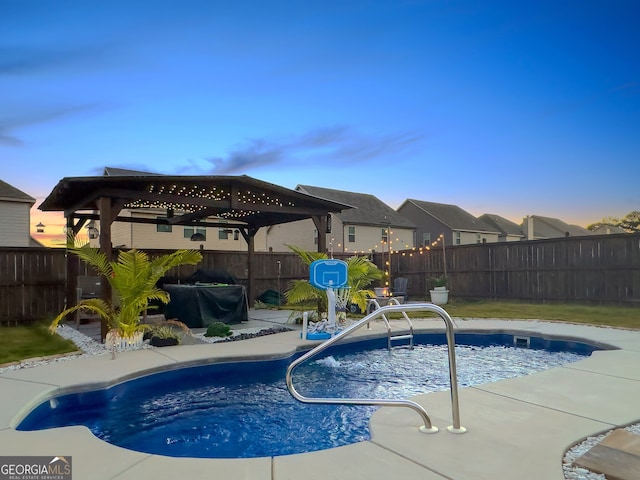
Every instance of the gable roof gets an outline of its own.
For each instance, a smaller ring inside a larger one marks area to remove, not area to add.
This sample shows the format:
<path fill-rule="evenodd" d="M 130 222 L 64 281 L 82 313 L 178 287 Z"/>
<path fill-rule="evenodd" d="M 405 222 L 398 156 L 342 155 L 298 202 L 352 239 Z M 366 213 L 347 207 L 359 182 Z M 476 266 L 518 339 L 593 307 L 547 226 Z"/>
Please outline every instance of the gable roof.
<path fill-rule="evenodd" d="M 507 235 L 525 237 L 521 226 L 507 219 L 496 214 L 484 214 L 477 218 L 488 225 L 497 230 L 501 233 Z"/>
<path fill-rule="evenodd" d="M 533 219 L 534 232 L 533 233 L 535 238 L 555 238 L 567 236 L 584 236 L 593 235 L 593 233 L 585 228 L 575 225 L 568 224 L 560 219 L 535 215 L 531 215 L 528 217 Z M 522 229 L 525 234 L 528 234 L 528 223 L 527 218 L 525 218 L 522 225 Z"/>
<path fill-rule="evenodd" d="M 310 195 L 342 204 L 351 205 L 353 208 L 334 213 L 343 223 L 379 226 L 383 227 L 388 226 L 399 228 L 404 228 L 415 229 L 416 227 L 412 222 L 404 217 L 395 210 L 371 194 L 367 194 L 337 190 L 306 185 L 297 185 L 296 190 Z"/>
<path fill-rule="evenodd" d="M 16 202 L 35 204 L 35 199 L 29 195 L 24 192 L 1 180 L 0 181 L 0 200 Z"/>
<path fill-rule="evenodd" d="M 593 234 L 608 234 L 629 233 L 621 227 L 613 225 L 608 225 L 602 224 L 592 231 Z"/>
<path fill-rule="evenodd" d="M 430 202 L 413 199 L 408 199 L 399 207 L 399 211 L 406 203 L 410 203 L 434 218 L 452 230 L 476 232 L 495 233 L 500 233 L 498 230 L 487 224 L 455 205 Z"/>

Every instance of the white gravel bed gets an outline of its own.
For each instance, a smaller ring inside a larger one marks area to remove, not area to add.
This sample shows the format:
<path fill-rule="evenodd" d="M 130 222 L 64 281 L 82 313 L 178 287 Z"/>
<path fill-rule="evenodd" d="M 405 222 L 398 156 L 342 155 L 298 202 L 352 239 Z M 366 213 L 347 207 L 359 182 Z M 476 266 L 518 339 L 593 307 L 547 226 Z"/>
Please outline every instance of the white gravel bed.
<path fill-rule="evenodd" d="M 583 468 L 572 466 L 574 460 L 584 454 L 599 443 L 610 434 L 613 430 L 597 436 L 589 437 L 567 451 L 563 460 L 563 467 L 565 479 L 570 480 L 604 480 L 608 478 L 603 474 L 595 473 Z M 623 428 L 626 430 L 640 435 L 640 424 L 634 424 Z"/>

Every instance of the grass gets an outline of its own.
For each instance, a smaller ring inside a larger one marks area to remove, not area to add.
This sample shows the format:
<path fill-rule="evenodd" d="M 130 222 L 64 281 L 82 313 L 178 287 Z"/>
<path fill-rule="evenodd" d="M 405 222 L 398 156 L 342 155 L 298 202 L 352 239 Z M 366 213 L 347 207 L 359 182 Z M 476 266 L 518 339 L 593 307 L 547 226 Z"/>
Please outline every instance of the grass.
<path fill-rule="evenodd" d="M 78 350 L 76 346 L 72 341 L 64 339 L 56 334 L 51 334 L 48 330 L 48 324 L 38 324 L 30 326 L 0 327 L 0 336 L 2 344 L 2 349 L 0 349 L 0 365 L 29 358 L 45 356 L 72 352 Z"/>
<path fill-rule="evenodd" d="M 564 304 L 536 304 L 514 301 L 493 301 L 489 300 L 471 301 L 452 299 L 444 308 L 452 317 L 465 318 L 531 319 L 536 319 L 632 329 L 640 329 L 640 308 L 634 307 L 602 306 L 596 305 Z M 314 310 L 315 306 L 311 304 L 300 306 L 283 306 L 282 309 Z M 436 316 L 436 314 L 418 313 L 410 314 L 413 318 Z M 355 315 L 350 314 L 350 318 L 355 318 Z"/>
<path fill-rule="evenodd" d="M 466 301 L 454 300 L 443 308 L 453 317 L 468 318 L 536 319 L 623 328 L 640 329 L 640 308 L 632 307 L 567 304 L 535 304 L 513 301 Z"/>

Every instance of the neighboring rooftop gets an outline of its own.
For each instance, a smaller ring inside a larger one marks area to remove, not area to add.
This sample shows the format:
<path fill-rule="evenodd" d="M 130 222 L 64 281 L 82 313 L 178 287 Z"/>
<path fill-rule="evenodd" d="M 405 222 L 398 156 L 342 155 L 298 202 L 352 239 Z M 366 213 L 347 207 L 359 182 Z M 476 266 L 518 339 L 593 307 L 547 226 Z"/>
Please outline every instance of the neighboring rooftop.
<path fill-rule="evenodd" d="M 550 238 L 555 238 L 569 236 L 588 236 L 594 233 L 580 226 L 568 224 L 561 220 L 556 218 L 534 215 L 530 215 L 523 220 L 522 229 L 523 233 L 528 236 L 529 232 L 529 223 L 533 222 L 533 239 Z"/>
<path fill-rule="evenodd" d="M 417 228 L 412 222 L 401 215 L 395 210 L 371 194 L 367 194 L 344 191 L 312 186 L 306 185 L 297 185 L 296 190 L 313 196 L 354 207 L 335 214 L 345 223 L 365 225 L 370 225 L 389 226 L 399 228 L 408 228 L 412 229 Z"/>
<path fill-rule="evenodd" d="M 519 236 L 524 237 L 523 231 L 521 226 L 507 219 L 496 214 L 484 214 L 477 218 L 501 233 L 506 235 Z"/>
<path fill-rule="evenodd" d="M 109 176 L 140 176 L 159 175 L 163 175 L 157 173 L 126 169 L 114 167 L 105 167 L 102 175 Z"/>
<path fill-rule="evenodd" d="M 452 230 L 494 233 L 500 233 L 497 229 L 477 218 L 456 205 L 438 203 L 434 202 L 430 202 L 413 199 L 407 199 L 404 203 L 411 203 L 443 224 Z"/>
<path fill-rule="evenodd" d="M 35 199 L 29 195 L 24 192 L 1 180 L 0 181 L 0 200 L 9 201 L 21 202 L 35 204 Z"/>

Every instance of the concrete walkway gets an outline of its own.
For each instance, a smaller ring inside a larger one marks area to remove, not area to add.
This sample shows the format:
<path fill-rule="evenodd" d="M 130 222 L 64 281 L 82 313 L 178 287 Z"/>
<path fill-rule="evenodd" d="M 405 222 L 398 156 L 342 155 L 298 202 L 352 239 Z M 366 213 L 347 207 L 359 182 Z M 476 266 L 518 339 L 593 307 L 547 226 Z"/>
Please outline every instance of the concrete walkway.
<path fill-rule="evenodd" d="M 469 430 L 465 435 L 450 434 L 445 429 L 451 422 L 450 392 L 438 392 L 413 397 L 429 411 L 434 424 L 442 430 L 436 434 L 419 433 L 420 418 L 413 410 L 382 408 L 376 411 L 371 420 L 372 440 L 324 451 L 271 458 L 243 459 L 193 459 L 164 457 L 131 451 L 99 441 L 84 427 L 69 427 L 33 432 L 17 432 L 14 427 L 29 410 L 46 398 L 87 385 L 109 385 L 143 372 L 151 372 L 180 366 L 242 358 L 263 358 L 286 357 L 295 350 L 313 343 L 301 340 L 297 331 L 228 343 L 170 347 L 122 353 L 116 360 L 101 356 L 62 362 L 4 373 L 0 377 L 0 449 L 1 455 L 72 455 L 74 479 L 116 479 L 201 478 L 273 480 L 382 479 L 479 479 L 563 480 L 562 457 L 567 448 L 587 436 L 640 420 L 640 332 L 536 321 L 456 320 L 457 331 L 504 332 L 543 336 L 558 336 L 611 345 L 618 350 L 600 351 L 579 362 L 528 376 L 460 389 L 461 424 Z M 252 321 L 276 324 L 286 322 L 281 312 L 260 311 Z M 416 320 L 416 331 L 444 331 L 442 321 Z M 373 322 L 373 331 L 360 330 L 356 335 L 383 335 L 385 330 L 379 322 Z"/>

